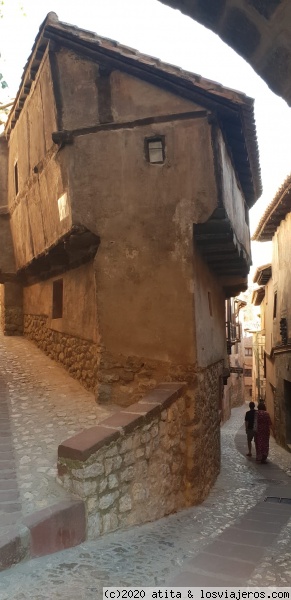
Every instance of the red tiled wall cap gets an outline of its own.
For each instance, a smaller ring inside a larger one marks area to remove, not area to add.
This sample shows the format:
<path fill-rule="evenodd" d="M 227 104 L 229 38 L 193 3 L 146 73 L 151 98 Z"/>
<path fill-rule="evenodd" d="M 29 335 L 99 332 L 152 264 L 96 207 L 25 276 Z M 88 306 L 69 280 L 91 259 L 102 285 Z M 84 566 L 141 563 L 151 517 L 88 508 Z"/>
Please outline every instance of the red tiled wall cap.
<path fill-rule="evenodd" d="M 138 402 L 115 414 L 100 422 L 99 425 L 85 430 L 63 442 L 58 449 L 58 457 L 84 462 L 99 449 L 118 439 L 122 435 L 129 433 L 150 419 L 161 413 L 161 411 L 170 406 L 182 393 L 187 384 L 183 382 L 179 383 L 168 382 L 160 384 L 146 396 Z"/>

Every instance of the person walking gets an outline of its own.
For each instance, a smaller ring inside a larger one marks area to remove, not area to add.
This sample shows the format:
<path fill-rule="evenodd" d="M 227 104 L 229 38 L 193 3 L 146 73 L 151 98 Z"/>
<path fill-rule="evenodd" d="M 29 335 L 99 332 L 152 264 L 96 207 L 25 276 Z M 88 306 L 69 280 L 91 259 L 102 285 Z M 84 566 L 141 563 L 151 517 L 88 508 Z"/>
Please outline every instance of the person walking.
<path fill-rule="evenodd" d="M 266 464 L 269 451 L 269 444 L 270 432 L 271 430 L 274 436 L 274 430 L 269 413 L 267 412 L 265 403 L 261 400 L 258 405 L 256 424 L 256 439 L 257 443 L 256 447 L 257 451 L 256 461 Z"/>
<path fill-rule="evenodd" d="M 246 456 L 251 457 L 252 455 L 252 441 L 253 439 L 256 447 L 256 443 L 255 422 L 257 410 L 256 412 L 255 407 L 255 403 L 251 401 L 249 405 L 250 410 L 246 412 L 245 417 L 245 428 L 247 436 L 248 450 L 248 452 Z"/>

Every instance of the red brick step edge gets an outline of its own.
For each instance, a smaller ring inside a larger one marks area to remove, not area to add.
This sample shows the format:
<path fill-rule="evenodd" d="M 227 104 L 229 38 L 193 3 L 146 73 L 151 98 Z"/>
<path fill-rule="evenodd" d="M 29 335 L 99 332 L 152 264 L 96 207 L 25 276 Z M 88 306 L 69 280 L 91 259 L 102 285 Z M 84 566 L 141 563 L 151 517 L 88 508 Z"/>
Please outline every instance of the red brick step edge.
<path fill-rule="evenodd" d="M 84 503 L 80 500 L 65 500 L 26 517 L 19 528 L 13 527 L 5 534 L 0 537 L 0 571 L 8 568 L 24 560 L 46 555 L 75 546 L 86 540 L 86 525 L 85 508 Z"/>

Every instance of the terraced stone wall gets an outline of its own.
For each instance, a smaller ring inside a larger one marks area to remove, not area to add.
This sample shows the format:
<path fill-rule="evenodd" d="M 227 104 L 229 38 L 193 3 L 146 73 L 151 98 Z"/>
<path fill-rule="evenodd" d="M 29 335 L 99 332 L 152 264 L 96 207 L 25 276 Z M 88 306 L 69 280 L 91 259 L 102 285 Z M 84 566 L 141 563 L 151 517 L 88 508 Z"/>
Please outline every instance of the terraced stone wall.
<path fill-rule="evenodd" d="M 185 384 L 169 383 L 161 384 L 140 401 L 122 410 L 93 427 L 64 442 L 58 449 L 58 480 L 68 491 L 83 499 L 87 513 L 88 537 L 93 538 L 111 531 L 157 519 L 191 505 L 199 503 L 206 497 L 218 474 L 220 460 L 218 406 L 213 407 L 214 395 L 217 400 L 217 373 L 220 368 L 216 366 L 201 374 L 201 393 L 210 392 L 202 398 L 204 405 L 197 410 L 197 402 L 203 397 L 198 394 L 197 400 L 193 389 Z M 216 394 L 214 387 L 214 379 L 216 383 Z"/>
<path fill-rule="evenodd" d="M 24 335 L 30 339 L 52 359 L 58 362 L 67 369 L 69 373 L 83 385 L 87 389 L 91 391 L 95 390 L 99 357 L 99 350 L 97 345 L 86 340 L 69 335 L 50 329 L 47 325 L 48 317 L 45 315 L 24 315 Z"/>
<path fill-rule="evenodd" d="M 211 415 L 217 415 L 216 411 L 218 403 L 218 382 L 223 366 L 222 361 L 205 369 L 198 370 L 193 364 L 179 365 L 129 356 L 114 355 L 104 351 L 95 343 L 53 330 L 48 325 L 48 317 L 44 315 L 26 315 L 24 317 L 24 335 L 30 339 L 52 359 L 60 363 L 76 379 L 87 389 L 94 392 L 98 403 L 114 403 L 124 407 L 129 406 L 140 400 L 147 391 L 153 389 L 162 381 L 185 381 L 188 385 L 189 390 L 193 390 L 193 394 L 199 386 L 199 375 L 206 373 L 213 373 L 213 380 L 207 376 L 209 389 L 204 392 L 209 400 L 205 403 L 211 406 L 210 415 L 206 416 L 206 423 L 211 422 Z M 202 410 L 197 407 L 197 411 L 202 414 Z"/>

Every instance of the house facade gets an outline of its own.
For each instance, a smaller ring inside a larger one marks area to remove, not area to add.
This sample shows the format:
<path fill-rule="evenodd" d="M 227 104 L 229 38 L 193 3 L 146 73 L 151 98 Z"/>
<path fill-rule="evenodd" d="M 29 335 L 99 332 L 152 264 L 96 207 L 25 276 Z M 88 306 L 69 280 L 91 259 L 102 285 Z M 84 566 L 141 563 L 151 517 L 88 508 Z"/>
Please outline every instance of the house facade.
<path fill-rule="evenodd" d="M 223 422 L 230 418 L 231 412 L 231 408 L 239 406 L 244 402 L 244 389 L 243 366 L 242 337 L 243 339 L 243 310 L 247 303 L 241 297 L 237 297 L 226 300 L 226 330 L 227 348 L 229 356 L 229 365 L 230 375 L 224 388 L 223 407 L 222 420 Z"/>
<path fill-rule="evenodd" d="M 254 235 L 254 239 L 261 242 L 272 241 L 272 264 L 262 268 L 262 275 L 266 275 L 262 281 L 264 289 L 261 302 L 263 319 L 262 327 L 265 331 L 265 361 L 266 383 L 266 400 L 268 409 L 274 420 L 277 441 L 286 448 L 291 447 L 291 343 L 290 333 L 291 311 L 290 286 L 290 266 L 291 212 L 291 177 L 289 176 L 277 193 L 275 197 L 263 216 Z"/>
<path fill-rule="evenodd" d="M 247 276 L 251 262 L 248 211 L 260 194 L 260 176 L 252 100 L 244 95 L 146 56 L 116 43 L 58 21 L 55 13 L 50 13 L 42 25 L 25 68 L 21 84 L 0 145 L 0 169 L 9 176 L 1 178 L 0 205 L 1 251 L 0 280 L 2 284 L 2 327 L 7 334 L 25 334 L 53 359 L 58 361 L 87 388 L 95 391 L 97 402 L 116 402 L 123 406 L 131 404 L 161 381 L 186 381 L 188 385 L 189 410 L 196 425 L 198 443 L 205 448 L 193 471 L 203 495 L 216 476 L 219 466 L 219 411 L 228 369 L 225 335 L 225 299 L 247 288 Z"/>

